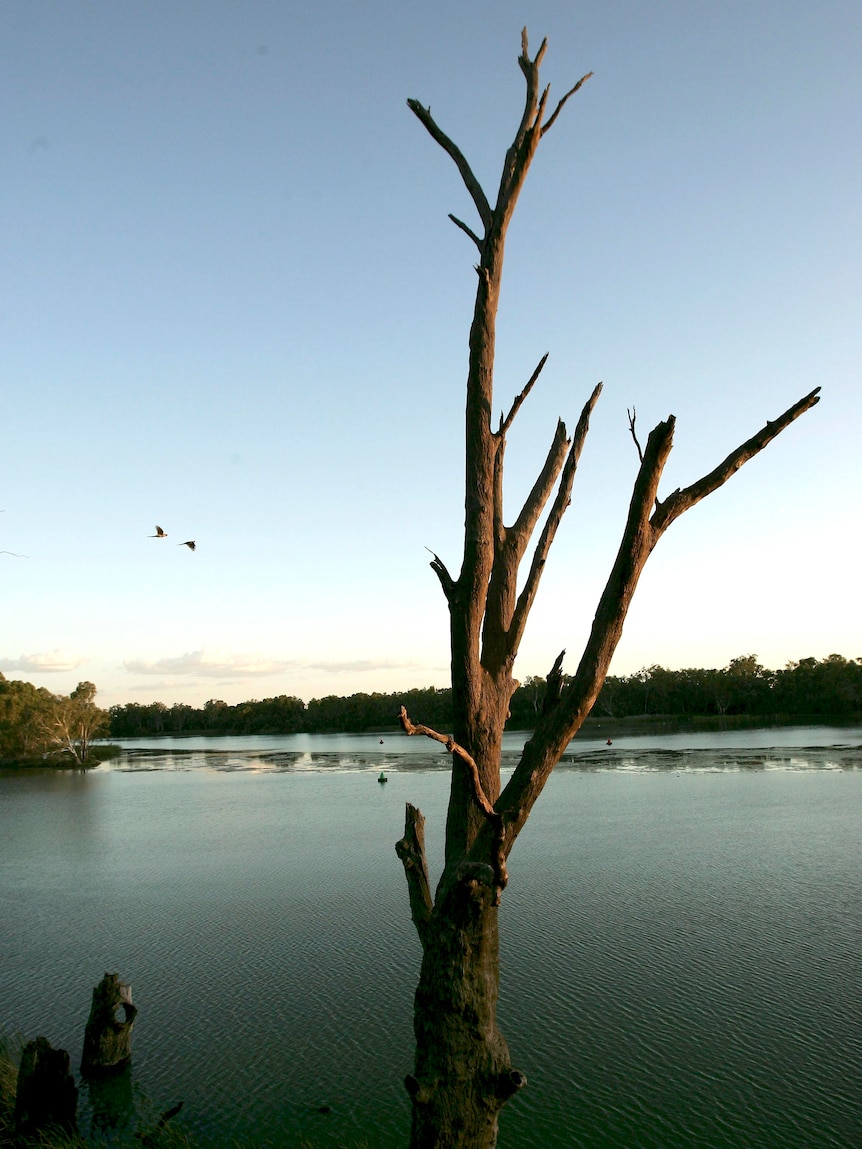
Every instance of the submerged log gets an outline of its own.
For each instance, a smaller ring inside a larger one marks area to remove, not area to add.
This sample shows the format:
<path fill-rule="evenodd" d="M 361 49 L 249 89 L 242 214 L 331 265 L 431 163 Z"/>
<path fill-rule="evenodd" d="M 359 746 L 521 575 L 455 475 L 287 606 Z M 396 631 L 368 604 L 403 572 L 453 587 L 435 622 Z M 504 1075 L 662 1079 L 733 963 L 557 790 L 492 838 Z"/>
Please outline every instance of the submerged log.
<path fill-rule="evenodd" d="M 78 1091 L 70 1071 L 70 1056 L 64 1049 L 54 1050 L 45 1037 L 39 1036 L 24 1047 L 19 1068 L 14 1111 L 14 1128 L 17 1136 L 28 1137 L 50 1129 L 58 1129 L 70 1134 L 76 1132 Z"/>
<path fill-rule="evenodd" d="M 97 1075 L 111 1072 L 126 1065 L 131 1057 L 131 1036 L 137 1009 L 132 1003 L 131 986 L 121 982 L 118 975 L 106 973 L 101 982 L 94 988 L 91 1009 L 85 1032 L 81 1071 L 85 1075 Z M 119 1016 L 120 1008 L 123 1012 L 122 1021 Z"/>

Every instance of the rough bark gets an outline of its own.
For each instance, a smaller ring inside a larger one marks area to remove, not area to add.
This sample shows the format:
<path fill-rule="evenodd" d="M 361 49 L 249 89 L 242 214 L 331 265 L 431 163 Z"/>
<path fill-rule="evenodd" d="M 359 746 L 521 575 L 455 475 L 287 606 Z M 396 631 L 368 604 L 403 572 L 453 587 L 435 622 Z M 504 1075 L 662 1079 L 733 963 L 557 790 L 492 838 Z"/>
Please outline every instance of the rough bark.
<path fill-rule="evenodd" d="M 24 1047 L 18 1073 L 14 1113 L 14 1127 L 16 1136 L 30 1138 L 56 1129 L 67 1135 L 75 1133 L 77 1126 L 77 1089 L 70 1071 L 70 1056 L 64 1049 L 54 1050 L 46 1038 L 39 1036 Z"/>
<path fill-rule="evenodd" d="M 106 972 L 101 982 L 94 988 L 90 1013 L 85 1029 L 81 1068 L 82 1074 L 93 1076 L 108 1074 L 120 1069 L 131 1060 L 131 1037 L 137 1011 L 132 1002 L 131 986 L 121 982 L 118 975 Z M 121 1020 L 118 1014 L 121 1009 L 123 1016 Z"/>
<path fill-rule="evenodd" d="M 534 486 L 509 527 L 504 517 L 503 468 L 507 433 L 547 362 L 546 354 L 495 430 L 492 426 L 496 320 L 507 228 L 538 144 L 590 72 L 575 84 L 546 118 L 549 88 L 540 89 L 539 74 L 547 43 L 531 59 L 524 29 L 519 64 L 526 81 L 524 112 L 504 161 L 496 202 L 492 206 L 464 155 L 415 99 L 407 105 L 455 164 L 479 214 L 478 228 L 449 217 L 478 247 L 477 291 L 470 333 L 465 422 L 465 532 L 461 569 L 454 578 L 436 553 L 431 563 L 449 606 L 454 733 L 445 735 L 413 722 L 402 708 L 401 723 L 407 735 L 423 734 L 445 744 L 453 756 L 443 872 L 433 897 L 430 889 L 421 812 L 408 805 L 404 838 L 396 846 L 407 876 L 411 911 L 424 952 L 415 1004 L 416 1061 L 406 1083 L 412 1102 L 412 1149 L 491 1149 L 496 1143 L 498 1114 L 505 1101 L 527 1081 L 513 1066 L 496 1020 L 499 977 L 497 908 L 507 881 L 506 859 L 563 750 L 586 718 L 604 682 L 637 583 L 648 557 L 669 524 L 719 486 L 819 399 L 815 389 L 770 423 L 699 480 L 661 500 L 657 490 L 673 442 L 674 416 L 654 427 L 642 451 L 631 411 L 628 426 L 641 459 L 619 551 L 597 609 L 590 636 L 573 681 L 564 686 L 561 654 L 550 671 L 546 704 L 516 770 L 501 794 L 500 757 L 503 730 L 515 688 L 514 663 L 555 534 L 570 503 L 575 475 L 601 385 L 596 386 L 584 406 L 573 437 L 559 421 Z M 519 590 L 519 572 L 542 516 L 544 521 Z"/>
<path fill-rule="evenodd" d="M 464 1146 L 479 1149 L 496 1145 L 499 1111 L 505 1101 L 526 1082 L 525 1076 L 512 1068 L 508 1047 L 498 1027 L 496 1017 L 499 976 L 498 926 L 495 888 L 490 872 L 482 873 L 478 870 L 453 883 L 445 892 L 437 890 L 434 928 L 429 932 L 415 1002 L 414 1026 L 417 1048 L 414 1072 L 405 1081 L 413 1102 L 411 1140 L 412 1149 Z"/>

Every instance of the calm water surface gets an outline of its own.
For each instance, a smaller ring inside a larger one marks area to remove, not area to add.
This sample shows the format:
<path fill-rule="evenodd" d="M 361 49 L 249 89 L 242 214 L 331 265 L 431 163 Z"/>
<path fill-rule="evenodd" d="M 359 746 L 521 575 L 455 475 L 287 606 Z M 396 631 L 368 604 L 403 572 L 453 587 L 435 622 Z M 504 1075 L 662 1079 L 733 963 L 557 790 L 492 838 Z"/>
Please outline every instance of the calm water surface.
<path fill-rule="evenodd" d="M 0 776 L 0 1027 L 32 1036 L 41 1032 L 79 1058 L 92 988 L 107 969 L 131 982 L 138 1007 L 132 1073 L 113 1098 L 81 1092 L 84 1121 L 128 1122 L 132 1107 L 157 1113 L 183 1099 L 182 1121 L 207 1145 L 291 1146 L 303 1139 L 324 1149 L 360 1141 L 379 1149 L 405 1145 L 410 1113 L 401 1082 L 412 1060 L 411 1008 L 420 957 L 394 843 L 401 834 L 406 800 L 425 812 L 431 865 L 439 855 L 447 792 L 445 757 L 426 741 L 388 736 L 229 739 L 131 742 L 118 763 L 84 775 L 52 772 Z M 862 732 L 858 727 L 677 735 L 576 742 L 551 780 L 510 860 L 511 882 L 501 906 L 502 959 L 501 1024 L 529 1087 L 503 1112 L 501 1149 L 577 1146 L 607 1149 L 862 1146 Z M 513 765 L 520 738 L 507 735 L 507 761 Z"/>

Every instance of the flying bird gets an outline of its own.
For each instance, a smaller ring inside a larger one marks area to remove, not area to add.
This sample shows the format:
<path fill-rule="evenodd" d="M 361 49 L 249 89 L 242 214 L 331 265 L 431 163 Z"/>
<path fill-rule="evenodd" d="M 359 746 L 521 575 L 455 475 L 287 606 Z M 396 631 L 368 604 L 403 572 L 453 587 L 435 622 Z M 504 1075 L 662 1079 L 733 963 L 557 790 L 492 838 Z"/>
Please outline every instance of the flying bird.
<path fill-rule="evenodd" d="M 161 538 L 167 538 L 167 532 L 165 532 L 161 526 L 156 525 L 155 529 L 156 531 L 155 535 L 148 537 Z"/>
<path fill-rule="evenodd" d="M 189 540 L 177 545 L 186 546 L 193 552 L 196 548 L 196 542 L 193 540 Z"/>

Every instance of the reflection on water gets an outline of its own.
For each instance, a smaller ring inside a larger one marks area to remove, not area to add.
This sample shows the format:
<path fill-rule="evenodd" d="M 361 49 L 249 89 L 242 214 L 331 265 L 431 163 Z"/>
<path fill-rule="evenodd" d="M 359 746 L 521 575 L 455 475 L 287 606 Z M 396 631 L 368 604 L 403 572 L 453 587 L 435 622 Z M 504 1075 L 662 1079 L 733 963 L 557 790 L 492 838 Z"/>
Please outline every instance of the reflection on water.
<path fill-rule="evenodd" d="M 92 1123 L 95 1129 L 104 1134 L 124 1132 L 134 1125 L 135 1107 L 133 1096 L 131 1067 L 127 1064 L 119 1071 L 106 1077 L 86 1078 L 84 1084 L 87 1102 L 92 1115 Z"/>
<path fill-rule="evenodd" d="M 656 734 L 617 724 L 610 742 L 604 737 L 608 727 L 597 726 L 589 736 L 582 733 L 570 744 L 559 765 L 564 769 L 647 771 L 684 769 L 699 771 L 759 769 L 854 769 L 862 765 L 862 726 L 839 727 L 796 726 L 723 731 L 675 728 Z M 252 772 L 283 771 L 388 771 L 449 770 L 450 759 L 444 747 L 425 738 L 399 735 L 362 734 L 176 738 L 123 740 L 124 755 L 99 767 L 102 772 L 121 770 L 209 770 Z M 502 766 L 504 774 L 515 768 L 528 733 L 506 732 L 503 743 Z"/>
<path fill-rule="evenodd" d="M 93 987 L 106 970 L 131 983 L 138 1006 L 131 1073 L 112 1090 L 82 1091 L 84 1118 L 103 1129 L 123 1129 L 134 1109 L 156 1115 L 183 1100 L 180 1122 L 208 1146 L 310 1144 L 325 1149 L 365 1139 L 375 1149 L 394 1149 L 405 1141 L 410 1114 L 401 1082 L 412 1058 L 411 1001 L 420 959 L 394 843 L 401 834 L 406 800 L 424 810 L 431 867 L 439 867 L 448 782 L 435 746 L 418 739 L 373 737 L 287 743 L 277 740 L 211 749 L 178 740 L 165 751 L 131 747 L 118 762 L 87 774 L 47 772 L 0 777 L 0 1027 L 48 1037 L 78 1061 Z M 502 963 L 501 1024 L 530 1085 L 503 1114 L 501 1148 L 801 1149 L 862 1144 L 859 1081 L 862 1077 L 862 755 L 859 730 L 749 733 L 749 744 L 700 745 L 697 735 L 574 743 L 537 806 L 510 860 L 511 880 L 501 907 Z M 505 747 L 509 767 L 518 748 Z"/>

